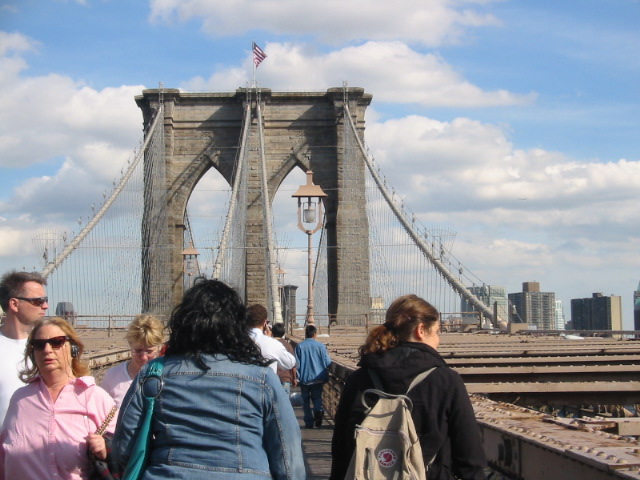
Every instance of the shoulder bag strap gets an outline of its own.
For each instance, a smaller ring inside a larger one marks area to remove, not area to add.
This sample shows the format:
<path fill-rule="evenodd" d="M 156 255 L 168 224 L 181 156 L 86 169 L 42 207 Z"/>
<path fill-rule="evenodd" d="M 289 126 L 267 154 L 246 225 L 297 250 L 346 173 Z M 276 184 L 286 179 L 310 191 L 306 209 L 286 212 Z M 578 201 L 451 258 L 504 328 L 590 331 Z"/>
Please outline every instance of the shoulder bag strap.
<path fill-rule="evenodd" d="M 157 358 L 149 364 L 149 368 L 146 373 L 145 377 L 142 381 L 143 394 L 146 400 L 145 404 L 147 409 L 153 411 L 155 400 L 162 390 L 164 385 L 164 381 L 162 378 L 162 374 L 165 360 L 165 356 Z M 144 383 L 152 377 L 157 377 L 159 381 L 160 385 L 158 390 L 155 395 L 149 396 L 144 392 Z"/>
<path fill-rule="evenodd" d="M 156 376 L 161 377 L 163 369 L 165 358 L 164 356 L 157 358 L 149 364 L 150 366 L 145 376 L 143 383 L 147 379 L 152 376 Z"/>
<path fill-rule="evenodd" d="M 151 363 L 142 382 L 143 394 L 145 398 L 145 405 L 144 416 L 136 435 L 134 442 L 132 451 L 124 473 L 122 477 L 123 480 L 133 480 L 141 478 L 146 466 L 151 448 L 152 430 L 151 426 L 154 408 L 155 400 L 162 390 L 163 386 L 163 381 L 161 377 L 165 359 L 165 357 L 161 357 Z M 160 386 L 155 396 L 147 396 L 144 392 L 144 383 L 152 376 L 159 376 Z"/>
<path fill-rule="evenodd" d="M 114 405 L 110 411 L 100 427 L 96 430 L 95 434 L 102 435 L 103 435 L 106 429 L 114 417 L 118 410 L 118 409 L 117 405 Z"/>

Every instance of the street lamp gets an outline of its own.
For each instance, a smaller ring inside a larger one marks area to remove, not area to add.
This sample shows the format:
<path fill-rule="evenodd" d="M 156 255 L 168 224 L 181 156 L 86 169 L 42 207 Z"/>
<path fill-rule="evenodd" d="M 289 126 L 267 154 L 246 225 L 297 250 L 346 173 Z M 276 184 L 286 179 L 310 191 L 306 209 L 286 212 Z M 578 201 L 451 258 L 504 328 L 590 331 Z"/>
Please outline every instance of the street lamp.
<path fill-rule="evenodd" d="M 192 284 L 192 275 L 196 269 L 195 267 L 197 259 L 199 252 L 194 246 L 192 242 L 190 242 L 189 246 L 181 252 L 183 259 L 183 270 L 188 276 L 187 288 L 191 288 Z"/>
<path fill-rule="evenodd" d="M 306 324 L 314 324 L 312 272 L 312 235 L 322 227 L 323 219 L 323 210 L 322 199 L 328 195 L 322 190 L 320 186 L 313 184 L 313 174 L 311 170 L 306 171 L 307 179 L 307 184 L 299 187 L 292 197 L 298 199 L 298 228 L 308 235 L 308 296 L 306 320 Z M 307 229 L 304 224 L 311 224 Z"/>

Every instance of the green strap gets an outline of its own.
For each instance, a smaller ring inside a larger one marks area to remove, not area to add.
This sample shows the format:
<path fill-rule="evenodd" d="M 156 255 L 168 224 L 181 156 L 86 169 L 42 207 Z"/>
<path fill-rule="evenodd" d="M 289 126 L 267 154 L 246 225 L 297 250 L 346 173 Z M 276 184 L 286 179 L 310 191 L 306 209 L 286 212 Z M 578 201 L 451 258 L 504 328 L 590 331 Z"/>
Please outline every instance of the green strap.
<path fill-rule="evenodd" d="M 138 480 L 143 475 L 148 459 L 151 446 L 152 434 L 152 430 L 151 426 L 156 396 L 148 396 L 144 395 L 144 384 L 146 380 L 153 376 L 161 377 L 164 365 L 165 357 L 161 357 L 149 363 L 149 367 L 142 382 L 142 388 L 145 401 L 145 405 L 144 416 L 136 434 L 131 453 L 124 473 L 122 477 L 123 480 Z M 158 394 L 161 392 L 163 384 L 161 379 L 161 386 Z"/>
<path fill-rule="evenodd" d="M 149 363 L 150 366 L 145 376 L 145 380 L 152 376 L 156 376 L 160 377 L 162 375 L 165 359 L 164 355 L 156 359 Z"/>

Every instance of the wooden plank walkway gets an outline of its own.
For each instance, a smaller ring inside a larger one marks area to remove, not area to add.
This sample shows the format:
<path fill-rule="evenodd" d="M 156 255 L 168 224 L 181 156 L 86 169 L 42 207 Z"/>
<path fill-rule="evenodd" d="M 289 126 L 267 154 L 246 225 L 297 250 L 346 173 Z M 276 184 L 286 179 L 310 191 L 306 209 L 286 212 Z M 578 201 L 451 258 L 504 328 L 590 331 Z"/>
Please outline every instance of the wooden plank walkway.
<path fill-rule="evenodd" d="M 301 406 L 295 406 L 294 410 L 298 419 L 302 435 L 302 446 L 306 471 L 307 475 L 307 480 L 326 480 L 330 477 L 331 461 L 331 442 L 333 431 L 332 421 L 325 415 L 322 426 L 319 428 L 308 429 L 304 427 L 303 416 L 303 410 Z"/>

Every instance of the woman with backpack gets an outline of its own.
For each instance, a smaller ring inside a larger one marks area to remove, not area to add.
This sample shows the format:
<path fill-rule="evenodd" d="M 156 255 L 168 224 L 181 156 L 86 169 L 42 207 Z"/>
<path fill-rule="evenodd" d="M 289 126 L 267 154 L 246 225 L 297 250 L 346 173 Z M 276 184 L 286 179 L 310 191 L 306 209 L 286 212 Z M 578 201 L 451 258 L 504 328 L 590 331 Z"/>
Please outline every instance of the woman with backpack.
<path fill-rule="evenodd" d="M 417 295 L 405 295 L 395 300 L 387 310 L 385 322 L 371 331 L 364 345 L 360 347 L 360 367 L 347 380 L 337 409 L 332 444 L 332 468 L 330 480 L 345 480 L 355 448 L 354 432 L 365 417 L 365 408 L 362 402 L 362 394 L 366 390 L 375 388 L 371 372 L 385 392 L 391 394 L 405 394 L 416 376 L 434 367 L 433 371 L 407 394 L 413 405 L 411 416 L 419 439 L 425 466 L 428 471 L 428 479 L 451 479 L 476 480 L 485 478 L 486 459 L 473 409 L 464 384 L 459 374 L 450 368 L 438 353 L 440 326 L 439 312 L 431 305 Z M 392 456 L 378 455 L 377 461 L 386 466 L 396 461 Z"/>

